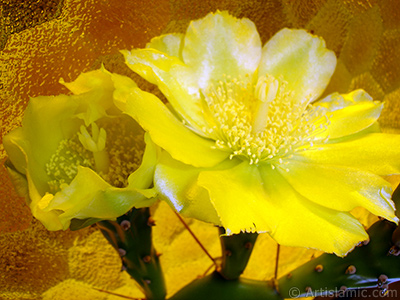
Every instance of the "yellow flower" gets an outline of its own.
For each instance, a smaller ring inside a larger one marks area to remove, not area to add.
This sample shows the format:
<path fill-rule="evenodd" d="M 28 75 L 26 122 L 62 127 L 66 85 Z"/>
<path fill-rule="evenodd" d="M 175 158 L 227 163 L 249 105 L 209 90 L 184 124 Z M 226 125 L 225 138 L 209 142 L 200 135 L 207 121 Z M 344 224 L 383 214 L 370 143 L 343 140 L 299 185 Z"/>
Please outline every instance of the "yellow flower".
<path fill-rule="evenodd" d="M 147 145 L 145 153 L 144 131 L 132 118 L 122 113 L 113 103 L 114 86 L 122 83 L 126 86 L 137 86 L 130 78 L 108 73 L 103 69 L 82 74 L 72 83 L 63 83 L 74 95 L 42 96 L 31 99 L 25 112 L 21 127 L 8 134 L 2 141 L 9 157 L 8 170 L 15 186 L 20 193 L 27 197 L 33 215 L 44 224 L 48 230 L 66 230 L 71 224 L 71 219 L 75 229 L 89 225 L 101 219 L 113 219 L 125 213 L 134 206 L 149 206 L 153 200 L 148 200 L 156 194 L 149 187 L 152 183 L 157 151 L 148 136 L 145 138 Z"/>
<path fill-rule="evenodd" d="M 152 140 L 163 149 L 155 173 L 155 185 L 164 199 L 183 215 L 224 226 L 229 234 L 245 231 L 268 232 L 279 244 L 315 248 L 344 256 L 357 243 L 368 238 L 363 226 L 350 212 L 355 207 L 364 207 L 374 214 L 397 222 L 391 197 L 391 185 L 380 176 L 400 172 L 400 136 L 380 133 L 377 123 L 383 104 L 372 99 L 366 92 L 359 90 L 343 95 L 335 93 L 317 102 L 333 74 L 336 64 L 335 54 L 326 48 L 323 40 L 302 30 L 282 29 L 262 47 L 259 35 L 253 23 L 247 19 L 237 19 L 224 12 L 217 12 L 199 20 L 191 22 L 185 34 L 170 34 L 154 38 L 146 48 L 123 52 L 129 67 L 150 82 L 156 84 L 169 101 L 169 106 L 164 105 L 158 98 L 137 88 L 121 91 L 116 99 L 119 106 L 138 121 L 143 128 L 150 133 Z"/>

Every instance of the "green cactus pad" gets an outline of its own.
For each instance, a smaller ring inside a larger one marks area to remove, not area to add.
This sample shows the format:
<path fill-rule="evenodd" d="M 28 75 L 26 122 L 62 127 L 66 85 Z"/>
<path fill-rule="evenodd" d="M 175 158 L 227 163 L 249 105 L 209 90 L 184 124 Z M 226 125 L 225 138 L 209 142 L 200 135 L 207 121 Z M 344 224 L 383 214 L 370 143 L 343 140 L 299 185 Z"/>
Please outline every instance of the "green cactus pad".
<path fill-rule="evenodd" d="M 236 234 L 229 236 L 224 235 L 226 230 L 220 227 L 219 231 L 221 235 L 220 237 L 222 252 L 222 261 L 220 273 L 224 278 L 229 280 L 236 279 L 241 275 L 246 267 L 251 254 L 258 235 L 257 233 L 244 233 Z"/>
<path fill-rule="evenodd" d="M 193 300 L 197 299 L 206 300 L 258 300 L 262 299 L 269 300 L 283 300 L 269 282 L 256 281 L 247 279 L 227 280 L 222 277 L 218 272 L 215 272 L 205 277 L 194 281 L 179 291 L 172 297 L 168 300 Z"/>
<path fill-rule="evenodd" d="M 123 269 L 127 271 L 136 281 L 141 286 L 147 300 L 163 300 L 166 296 L 166 291 L 164 278 L 158 256 L 152 244 L 152 231 L 151 227 L 153 224 L 148 208 L 133 209 L 126 214 L 118 218 L 116 222 L 112 221 L 102 221 L 98 223 L 101 230 L 104 235 L 111 244 L 119 253 L 121 257 L 123 265 Z"/>
<path fill-rule="evenodd" d="M 392 234 L 396 228 L 396 224 L 383 220 L 381 220 L 372 225 L 368 231 L 371 240 L 368 244 L 357 247 L 353 251 L 343 258 L 330 254 L 324 254 L 317 258 L 303 265 L 278 281 L 279 291 L 283 297 L 288 298 L 327 295 L 337 293 L 343 293 L 344 290 L 349 289 L 377 287 L 381 287 L 384 294 L 384 289 L 391 283 L 400 280 L 400 257 L 387 254 L 392 246 Z"/>

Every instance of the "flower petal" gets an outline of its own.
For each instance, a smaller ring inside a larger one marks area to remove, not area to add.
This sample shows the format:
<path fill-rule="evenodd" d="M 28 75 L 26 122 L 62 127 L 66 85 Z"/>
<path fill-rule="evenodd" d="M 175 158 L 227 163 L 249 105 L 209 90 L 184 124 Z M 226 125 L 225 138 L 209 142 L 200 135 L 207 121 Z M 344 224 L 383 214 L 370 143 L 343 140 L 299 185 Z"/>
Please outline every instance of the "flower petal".
<path fill-rule="evenodd" d="M 81 123 L 77 120 L 72 120 L 75 112 L 79 105 L 77 101 L 80 96 L 69 96 L 61 95 L 59 96 L 43 96 L 31 99 L 26 109 L 22 123 L 22 127 L 14 130 L 8 134 L 3 139 L 3 144 L 12 163 L 18 172 L 25 174 L 30 173 L 29 178 L 34 182 L 30 183 L 39 194 L 43 195 L 48 188 L 47 182 L 49 178 L 46 172 L 46 164 L 51 156 L 56 150 L 61 140 L 68 138 L 74 128 Z M 31 187 L 29 192 L 32 193 Z"/>
<path fill-rule="evenodd" d="M 122 215 L 138 203 L 142 203 L 145 198 L 143 194 L 132 189 L 125 189 L 115 188 L 110 185 L 91 169 L 83 167 L 78 167 L 78 173 L 70 184 L 54 195 L 46 194 L 40 201 L 44 202 L 46 197 L 53 197 L 45 203 L 38 203 L 38 208 L 45 213 L 58 212 L 58 218 L 63 225 L 62 229 L 66 230 L 70 226 L 71 219 L 75 218 L 80 219 L 94 218 L 103 219 L 114 219 Z M 154 201 L 150 199 L 148 204 L 151 205 Z"/>
<path fill-rule="evenodd" d="M 327 49 L 323 39 L 312 35 L 303 30 L 299 30 L 295 29 L 291 30 L 285 28 L 274 35 L 264 46 L 262 50 L 262 57 L 259 69 L 259 76 L 264 76 L 268 74 L 278 78 L 282 76 L 284 80 L 288 82 L 288 89 L 294 92 L 294 101 L 299 102 L 309 102 L 313 101 L 319 97 L 325 89 L 336 67 L 336 58 L 334 52 Z"/>
<path fill-rule="evenodd" d="M 261 41 L 254 23 L 248 19 L 237 19 L 225 11 L 223 12 L 211 13 L 202 19 L 191 22 L 185 35 L 184 46 L 182 54 L 184 62 L 192 69 L 197 79 L 198 86 L 202 89 L 206 89 L 209 85 L 211 80 L 216 81 L 221 80 L 224 75 L 229 75 L 233 78 L 243 77 L 246 75 L 253 75 L 257 68 L 261 57 Z"/>
<path fill-rule="evenodd" d="M 394 203 L 390 200 L 392 191 L 390 183 L 389 183 L 379 176 L 368 172 L 347 167 L 305 163 L 293 161 L 285 166 L 289 171 L 281 171 L 281 175 L 285 178 L 294 189 L 306 198 L 322 206 L 332 209 L 342 211 L 350 211 L 356 207 L 360 206 L 365 208 L 375 215 L 380 216 L 392 221 L 398 221 L 394 213 Z"/>
<path fill-rule="evenodd" d="M 142 158 L 142 162 L 138 169 L 128 177 L 129 188 L 145 189 L 152 185 L 155 169 L 158 158 L 160 150 L 154 143 L 151 139 L 147 132 L 145 134 L 145 139 L 146 147 Z"/>
<path fill-rule="evenodd" d="M 364 170 L 380 175 L 400 174 L 400 135 L 380 133 L 372 133 L 361 136 L 357 136 L 357 139 L 353 139 L 341 142 L 318 145 L 306 151 L 301 152 L 293 157 L 294 160 L 305 161 L 317 164 L 327 164 L 332 165 L 347 166 Z"/>
<path fill-rule="evenodd" d="M 357 133 L 367 128 L 375 123 L 379 117 L 383 107 L 383 103 L 377 101 L 373 101 L 372 97 L 362 90 L 356 90 L 347 94 L 341 95 L 337 93 L 332 94 L 320 101 L 316 105 L 324 107 L 328 110 L 327 116 L 329 117 L 330 123 L 327 129 L 323 134 L 328 135 L 330 139 L 338 138 Z"/>
<path fill-rule="evenodd" d="M 29 192 L 27 179 L 25 174 L 19 172 L 11 162 L 8 158 L 4 164 L 4 165 L 7 170 L 12 183 L 18 195 L 18 196 L 23 197 L 29 200 Z"/>
<path fill-rule="evenodd" d="M 22 127 L 15 129 L 3 137 L 3 145 L 7 153 L 8 158 L 13 166 L 18 172 L 22 174 L 26 174 L 27 162 L 27 156 L 25 151 L 28 147 L 24 138 L 24 132 Z"/>
<path fill-rule="evenodd" d="M 202 172 L 199 177 L 199 184 L 208 190 L 212 202 L 221 218 L 221 222 L 229 233 L 237 233 L 244 230 L 263 232 L 267 231 L 281 245 L 308 247 L 320 249 L 326 252 L 335 253 L 342 256 L 352 249 L 354 245 L 368 237 L 361 224 L 350 214 L 325 208 L 306 199 L 296 192 L 276 170 L 272 170 L 269 166 L 252 166 L 244 162 L 236 167 L 229 170 Z"/>
<path fill-rule="evenodd" d="M 79 100 L 79 108 L 76 116 L 83 120 L 88 127 L 93 122 L 111 113 L 115 112 L 115 108 L 113 101 L 112 94 L 114 90 L 114 86 L 109 72 L 103 67 L 100 69 L 80 74 L 75 81 L 67 83 L 62 80 L 59 81 L 76 95 L 80 95 L 82 96 Z"/>
<path fill-rule="evenodd" d="M 150 48 L 155 49 L 159 51 L 178 58 L 182 60 L 182 54 L 181 56 L 184 34 L 174 33 L 172 34 L 168 34 L 159 36 L 152 39 L 146 46 L 146 48 Z"/>
<path fill-rule="evenodd" d="M 124 103 L 126 108 L 125 112 L 134 118 L 144 129 L 150 133 L 152 139 L 156 144 L 165 149 L 176 159 L 188 164 L 199 167 L 210 167 L 215 165 L 226 159 L 230 154 L 217 149 L 212 148 L 216 145 L 213 141 L 203 138 L 195 134 L 178 120 L 157 97 L 138 88 L 133 88 L 125 93 L 116 93 L 117 101 Z"/>
<path fill-rule="evenodd" d="M 271 209 L 272 205 L 262 187 L 262 183 L 260 175 L 256 167 L 250 166 L 246 161 L 236 167 L 227 170 L 213 171 L 202 171 L 198 179 L 198 184 L 203 187 L 209 192 L 210 198 L 228 234 L 235 234 L 241 231 L 249 231 L 268 232 L 272 230 L 273 219 L 271 219 L 273 214 Z"/>
<path fill-rule="evenodd" d="M 175 160 L 167 153 L 163 151 L 155 172 L 154 183 L 162 198 L 168 202 L 178 212 L 186 217 L 196 218 L 197 219 L 215 224 L 220 224 L 219 218 L 214 208 L 210 202 L 207 191 L 197 185 L 197 178 L 202 169 L 189 166 Z"/>
<path fill-rule="evenodd" d="M 110 76 L 107 70 L 106 71 L 103 65 L 101 69 L 95 70 L 85 73 L 81 73 L 74 81 L 70 82 L 65 82 L 62 78 L 59 82 L 69 89 L 73 94 L 77 95 L 89 92 L 89 91 L 104 90 L 108 90 L 113 91 L 112 81 L 110 80 Z"/>
<path fill-rule="evenodd" d="M 183 63 L 180 59 L 168 55 L 153 49 L 139 49 L 130 51 L 120 51 L 124 54 L 128 67 L 151 83 L 156 84 L 168 100 L 176 112 L 196 131 L 201 133 L 201 128 L 206 125 L 203 117 L 202 108 L 202 102 L 200 97 L 199 88 L 193 80 L 193 74 Z"/>
<path fill-rule="evenodd" d="M 30 208 L 33 216 L 41 222 L 45 226 L 47 230 L 52 231 L 62 230 L 62 229 L 66 230 L 69 226 L 64 226 L 63 222 L 58 218 L 60 212 L 56 210 L 48 211 L 43 211 L 42 207 L 46 205 L 55 197 L 51 194 L 46 194 L 40 198 L 34 198 L 30 205 Z M 40 202 L 41 206 L 39 204 Z"/>
<path fill-rule="evenodd" d="M 31 157 L 41 165 L 41 169 L 45 170 L 45 165 L 57 148 L 60 141 L 66 138 L 70 138 L 76 127 L 82 123 L 73 118 L 79 106 L 80 96 L 72 96 L 60 95 L 58 96 L 42 96 L 30 99 L 22 121 L 23 138 L 32 150 Z"/>
<path fill-rule="evenodd" d="M 130 93 L 132 89 L 137 88 L 137 84 L 131 79 L 128 77 L 113 73 L 111 73 L 111 77 L 114 84 L 115 89 L 113 93 L 113 97 L 114 103 L 119 110 L 121 111 L 125 111 L 126 109 L 126 96 Z"/>

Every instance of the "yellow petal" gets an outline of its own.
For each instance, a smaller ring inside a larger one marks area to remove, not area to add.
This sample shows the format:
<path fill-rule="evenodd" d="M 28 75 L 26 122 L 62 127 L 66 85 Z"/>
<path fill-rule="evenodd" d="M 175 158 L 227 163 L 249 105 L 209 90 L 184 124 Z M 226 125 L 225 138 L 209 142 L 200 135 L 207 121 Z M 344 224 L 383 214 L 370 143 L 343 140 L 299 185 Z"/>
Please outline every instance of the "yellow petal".
<path fill-rule="evenodd" d="M 41 96 L 30 99 L 28 106 L 25 112 L 22 124 L 23 138 L 32 151 L 29 158 L 31 160 L 35 160 L 41 167 L 45 171 L 45 165 L 48 161 L 49 157 L 55 152 L 60 141 L 66 138 L 70 138 L 70 135 L 75 128 L 79 121 L 72 119 L 78 109 L 81 96 L 72 96 L 60 95 L 58 96 Z"/>
<path fill-rule="evenodd" d="M 76 124 L 80 122 L 73 118 L 75 112 L 79 105 L 77 101 L 80 96 L 70 96 L 61 95 L 57 96 L 41 96 L 36 98 L 32 98 L 28 104 L 22 123 L 22 128 L 17 128 L 4 137 L 3 142 L 6 150 L 13 165 L 20 173 L 25 174 L 30 173 L 29 177 L 32 181 L 32 186 L 38 194 L 42 195 L 47 191 L 49 178 L 46 172 L 46 164 L 51 156 L 57 148 L 60 141 L 70 134 L 71 129 L 76 127 Z"/>
<path fill-rule="evenodd" d="M 266 231 L 279 243 L 283 245 L 317 248 L 330 253 L 334 252 L 339 255 L 344 255 L 359 242 L 368 238 L 367 234 L 361 225 L 351 214 L 325 208 L 306 199 L 296 192 L 279 173 L 277 170 L 273 170 L 268 166 L 252 166 L 245 162 L 236 167 L 225 171 L 202 172 L 199 177 L 199 184 L 208 190 L 212 201 L 220 217 L 222 223 L 229 233 L 237 233 L 242 230 L 256 230 L 260 232 Z"/>
<path fill-rule="evenodd" d="M 53 231 L 62 230 L 62 229 L 66 230 L 68 227 L 67 225 L 65 228 L 63 223 L 58 216 L 60 212 L 52 210 L 53 211 L 44 211 L 42 208 L 52 200 L 54 196 L 51 194 L 46 194 L 38 201 L 34 201 L 30 204 L 30 208 L 33 216 L 41 222 L 45 226 L 47 230 Z"/>
<path fill-rule="evenodd" d="M 27 163 L 27 157 L 26 153 L 24 149 L 28 148 L 28 146 L 24 140 L 24 134 L 22 128 L 17 128 L 3 137 L 3 145 L 7 153 L 9 159 L 14 167 L 19 173 L 24 174 L 26 173 Z"/>
<path fill-rule="evenodd" d="M 193 71 L 200 89 L 206 89 L 209 85 L 210 81 L 217 81 L 222 79 L 224 75 L 229 75 L 233 78 L 237 78 L 242 75 L 243 80 L 245 75 L 253 75 L 257 68 L 261 57 L 261 41 L 254 23 L 247 19 L 237 19 L 225 11 L 223 12 L 211 13 L 202 19 L 191 22 L 185 35 L 184 46 L 182 54 L 184 61 Z"/>
<path fill-rule="evenodd" d="M 85 73 L 81 73 L 73 82 L 66 82 L 62 79 L 60 79 L 60 83 L 67 87 L 73 94 L 77 95 L 85 93 L 96 90 L 112 90 L 113 88 L 109 73 L 103 68 Z"/>
<path fill-rule="evenodd" d="M 317 103 L 318 106 L 325 107 L 329 112 L 327 113 L 330 123 L 327 129 L 323 134 L 328 135 L 330 139 L 338 138 L 357 133 L 367 128 L 375 123 L 379 117 L 383 107 L 383 103 L 374 100 L 363 90 L 356 90 L 348 94 L 341 95 L 337 93 L 332 94 Z"/>
<path fill-rule="evenodd" d="M 238 233 L 241 231 L 250 231 L 267 232 L 272 230 L 273 220 L 271 218 L 273 214 L 270 209 L 272 204 L 269 200 L 262 186 L 261 178 L 257 168 L 249 165 L 246 161 L 236 167 L 226 170 L 201 172 L 197 183 L 209 192 L 210 198 L 220 218 L 222 224 L 226 229 L 228 234 Z"/>
<path fill-rule="evenodd" d="M 184 35 L 182 34 L 176 33 L 172 33 L 174 34 L 168 34 L 159 36 L 152 39 L 146 46 L 146 48 L 151 48 L 167 54 L 170 56 L 173 56 L 182 59 L 182 55 L 181 54 Z"/>
<path fill-rule="evenodd" d="M 181 60 L 175 57 L 170 56 L 154 49 L 140 49 L 129 51 L 120 51 L 124 54 L 128 67 L 151 83 L 156 84 L 168 100 L 176 112 L 195 130 L 200 134 L 202 127 L 206 125 L 203 116 L 202 104 L 198 87 L 193 79 L 193 75 L 189 68 L 183 64 Z"/>
<path fill-rule="evenodd" d="M 111 79 L 111 74 L 103 67 L 100 69 L 80 74 L 75 81 L 67 83 L 62 80 L 60 82 L 68 88 L 73 94 L 82 96 L 78 101 L 80 106 L 76 116 L 83 120 L 88 127 L 93 122 L 107 115 L 109 111 L 111 114 L 115 109 L 112 99 L 112 94 L 114 90 L 113 82 Z"/>
<path fill-rule="evenodd" d="M 214 208 L 210 203 L 207 191 L 197 185 L 197 178 L 202 169 L 186 165 L 171 158 L 169 154 L 164 151 L 157 166 L 154 178 L 154 183 L 162 198 L 165 200 L 181 214 L 187 217 L 195 218 L 203 221 L 215 224 L 220 224 L 218 216 Z"/>
<path fill-rule="evenodd" d="M 264 76 L 268 74 L 278 78 L 282 76 L 284 80 L 288 82 L 288 88 L 294 92 L 293 100 L 297 102 L 313 101 L 319 97 L 325 89 L 336 67 L 336 58 L 334 53 L 326 48 L 324 40 L 308 33 L 304 30 L 291 29 L 282 29 L 271 38 L 264 46 L 262 50 L 262 57 L 259 69 L 259 76 Z"/>
<path fill-rule="evenodd" d="M 356 207 L 360 206 L 365 208 L 375 215 L 380 216 L 393 221 L 397 221 L 394 211 L 394 203 L 390 200 L 392 191 L 390 184 L 379 176 L 368 172 L 348 167 L 314 164 L 293 161 L 285 166 L 290 171 L 282 170 L 281 174 L 292 186 L 298 192 L 306 198 L 322 206 L 341 211 L 350 211 Z"/>
<path fill-rule="evenodd" d="M 132 89 L 137 87 L 137 85 L 133 80 L 128 77 L 113 73 L 109 73 L 111 74 L 111 78 L 114 84 L 115 89 L 113 93 L 114 102 L 117 108 L 121 111 L 125 111 L 126 109 L 126 96 L 127 94 L 128 96 Z"/>
<path fill-rule="evenodd" d="M 3 165 L 6 169 L 13 185 L 17 193 L 20 197 L 23 197 L 29 200 L 29 195 L 28 184 L 27 179 L 25 174 L 19 172 L 11 162 L 8 158 Z M 30 203 L 28 200 L 28 204 Z"/>
<path fill-rule="evenodd" d="M 133 117 L 144 129 L 150 133 L 152 139 L 155 143 L 169 152 L 174 158 L 191 165 L 199 167 L 210 167 L 215 165 L 226 159 L 230 153 L 211 148 L 216 144 L 213 141 L 203 138 L 195 134 L 178 120 L 157 97 L 138 88 L 132 88 L 129 93 L 120 94 L 118 101 L 126 103 L 126 113 Z"/>
<path fill-rule="evenodd" d="M 152 185 L 155 168 L 158 158 L 160 150 L 154 143 L 151 139 L 147 132 L 145 135 L 145 139 L 146 147 L 142 158 L 142 162 L 138 169 L 129 176 L 128 181 L 130 188 L 145 189 Z"/>
<path fill-rule="evenodd" d="M 58 212 L 58 217 L 63 226 L 64 231 L 69 227 L 71 219 L 75 218 L 80 219 L 94 218 L 103 219 L 114 219 L 130 210 L 137 202 L 142 202 L 144 198 L 143 194 L 131 189 L 125 189 L 115 188 L 106 182 L 97 174 L 91 169 L 84 167 L 78 167 L 78 173 L 70 184 L 54 195 L 54 196 L 45 207 L 39 207 L 44 212 Z M 154 201 L 150 200 L 149 202 L 151 205 Z"/>
<path fill-rule="evenodd" d="M 312 149 L 297 154 L 293 159 L 297 160 L 310 162 L 318 164 L 324 164 L 344 166 L 348 166 L 368 171 L 380 175 L 388 175 L 400 173 L 400 136 L 395 134 L 371 133 L 357 138 L 341 142 L 324 144 L 316 146 Z"/>

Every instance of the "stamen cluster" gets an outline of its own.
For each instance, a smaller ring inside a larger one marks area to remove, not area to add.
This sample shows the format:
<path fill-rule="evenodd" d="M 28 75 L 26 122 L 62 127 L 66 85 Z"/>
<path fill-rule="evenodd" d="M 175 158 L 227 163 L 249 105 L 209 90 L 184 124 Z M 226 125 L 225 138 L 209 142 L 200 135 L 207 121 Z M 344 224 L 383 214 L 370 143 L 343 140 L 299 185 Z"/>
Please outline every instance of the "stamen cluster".
<path fill-rule="evenodd" d="M 62 140 L 57 149 L 46 165 L 46 172 L 50 179 L 48 183 L 51 192 L 55 193 L 61 190 L 64 185 L 70 184 L 77 174 L 78 170 L 78 166 L 88 167 L 94 170 L 107 182 L 116 187 L 124 187 L 128 185 L 127 179 L 139 166 L 142 160 L 144 145 L 143 137 L 144 133 L 138 127 L 130 117 L 121 116 L 113 118 L 105 118 L 98 121 L 87 128 L 82 125 L 80 132 L 77 132 L 72 138 Z M 91 141 L 97 141 L 100 137 L 107 138 L 107 140 L 102 141 L 103 147 L 89 147 Z"/>
<path fill-rule="evenodd" d="M 250 164 L 257 164 L 261 162 L 268 162 L 273 169 L 278 164 L 285 164 L 284 160 L 292 157 L 295 152 L 302 151 L 311 147 L 315 144 L 324 142 L 326 138 L 320 138 L 330 123 L 324 109 L 308 103 L 307 99 L 301 102 L 294 101 L 292 92 L 288 89 L 285 81 L 276 79 L 271 76 L 265 76 L 260 78 L 255 86 L 243 80 L 227 77 L 216 85 L 212 85 L 203 93 L 207 109 L 206 113 L 209 126 L 203 129 L 204 133 L 215 140 L 215 147 L 231 151 L 230 159 L 236 156 L 248 159 Z"/>
<path fill-rule="evenodd" d="M 49 188 L 51 193 L 55 193 L 61 189 L 63 185 L 67 185 L 73 180 L 77 173 L 78 166 L 93 168 L 94 166 L 94 159 L 90 152 L 83 147 L 79 140 L 78 135 L 74 135 L 71 139 L 65 139 L 60 142 L 56 151 L 51 157 L 49 161 L 46 165 L 46 172 L 50 179 L 48 182 Z"/>

